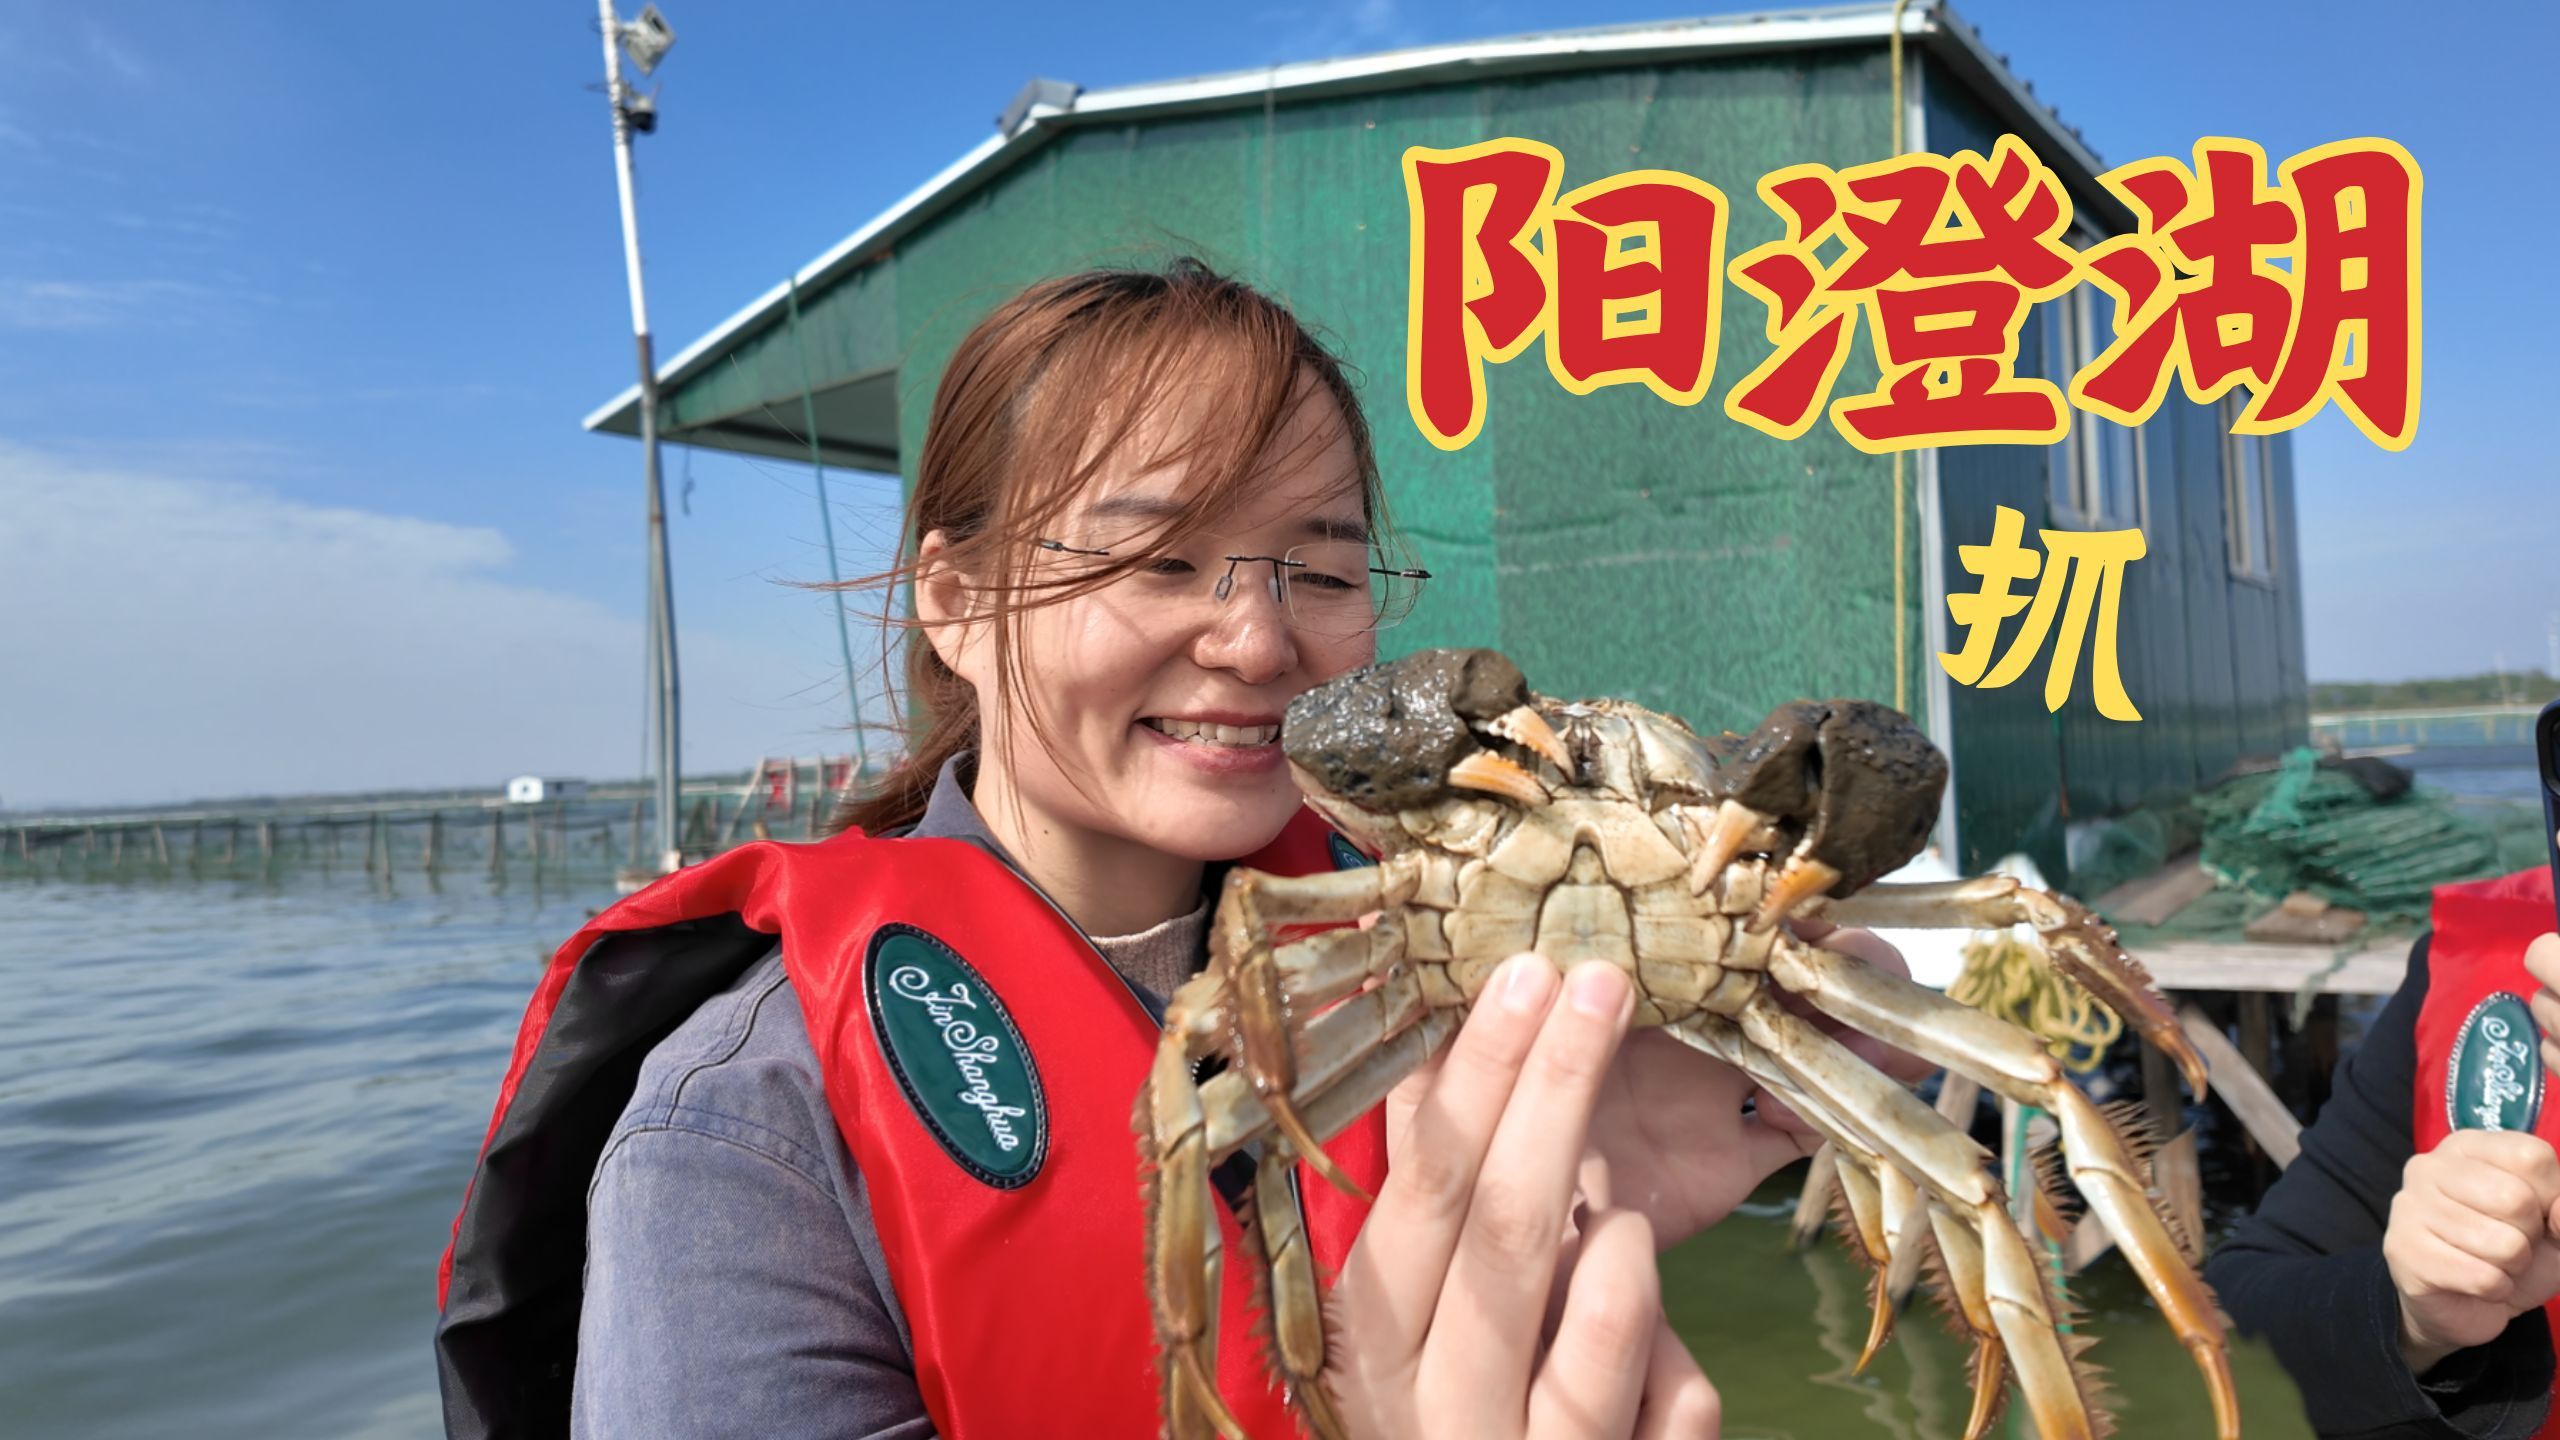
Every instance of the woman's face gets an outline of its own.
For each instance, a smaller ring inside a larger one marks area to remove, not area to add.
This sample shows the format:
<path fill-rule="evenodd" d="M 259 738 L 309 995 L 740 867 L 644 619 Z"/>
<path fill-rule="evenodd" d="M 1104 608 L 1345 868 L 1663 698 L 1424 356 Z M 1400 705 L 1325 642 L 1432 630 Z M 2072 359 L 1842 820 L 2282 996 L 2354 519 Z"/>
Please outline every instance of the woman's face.
<path fill-rule="evenodd" d="M 1237 563 L 1227 600 L 1212 596 L 1229 554 L 1276 556 L 1317 542 L 1356 547 L 1365 566 L 1368 526 L 1354 453 L 1331 397 L 1310 387 L 1249 487 L 1238 513 L 1094 592 L 1020 612 L 1015 640 L 1022 676 L 1009 713 L 995 714 L 991 646 L 973 634 L 957 667 L 979 692 L 982 713 L 1012 743 L 985 746 L 978 788 L 980 808 L 1018 800 L 1026 838 L 1039 842 L 1120 841 L 1191 860 L 1218 861 L 1247 855 L 1275 838 L 1300 803 L 1276 737 L 1287 703 L 1310 687 L 1373 659 L 1375 632 L 1346 636 L 1311 633 L 1273 597 L 1269 562 Z M 1107 467 L 1060 525 L 1064 544 L 1127 555 L 1185 499 L 1188 477 L 1179 470 Z M 1101 561 L 1044 551 L 1036 563 L 1069 568 Z M 1033 735 L 1025 707 L 1037 705 L 1054 754 Z M 1143 433 L 1128 450 L 1148 454 Z"/>

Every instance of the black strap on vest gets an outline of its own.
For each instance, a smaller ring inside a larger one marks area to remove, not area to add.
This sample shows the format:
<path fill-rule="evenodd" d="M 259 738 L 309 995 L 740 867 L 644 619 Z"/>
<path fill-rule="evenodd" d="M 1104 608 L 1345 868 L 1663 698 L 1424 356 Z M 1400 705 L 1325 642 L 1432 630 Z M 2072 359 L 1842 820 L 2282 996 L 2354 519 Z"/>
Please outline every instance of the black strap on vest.
<path fill-rule="evenodd" d="M 776 937 L 749 929 L 737 914 L 729 914 L 603 937 L 579 960 L 479 1166 L 458 1226 L 450 1285 L 434 1339 L 447 1433 L 454 1440 L 549 1440 L 568 1435 L 586 1250 L 588 1185 L 612 1130 L 632 1097 L 642 1062 L 680 1023 L 773 949 Z"/>

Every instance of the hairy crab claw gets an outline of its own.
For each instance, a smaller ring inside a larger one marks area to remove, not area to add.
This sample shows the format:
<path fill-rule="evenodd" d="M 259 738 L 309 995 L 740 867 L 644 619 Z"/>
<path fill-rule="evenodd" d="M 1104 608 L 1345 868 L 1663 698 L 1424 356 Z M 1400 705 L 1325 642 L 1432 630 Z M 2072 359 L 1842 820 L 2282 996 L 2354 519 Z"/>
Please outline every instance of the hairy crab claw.
<path fill-rule="evenodd" d="M 1939 811 L 1948 772 L 1944 757 L 1905 715 L 1869 701 L 1835 700 L 1784 704 L 1747 737 L 1727 736 L 1709 744 L 1719 763 L 1715 776 L 1719 802 L 1702 835 L 1690 876 L 1693 889 L 1711 881 L 1737 854 L 1758 850 L 1786 856 L 1750 923 L 1764 931 L 1815 895 L 1848 896 L 1917 856 Z"/>
<path fill-rule="evenodd" d="M 1576 768 L 1570 751 L 1536 707 L 1524 677 L 1513 663 L 1495 651 L 1477 649 L 1425 651 L 1346 674 L 1297 696 L 1283 721 L 1282 744 L 1302 787 L 1330 818 L 1365 835 L 1378 829 L 1374 819 L 1429 805 L 1463 791 L 1486 792 L 1532 808 L 1550 802 L 1550 785 L 1531 767 L 1552 766 L 1555 783 L 1572 783 Z"/>

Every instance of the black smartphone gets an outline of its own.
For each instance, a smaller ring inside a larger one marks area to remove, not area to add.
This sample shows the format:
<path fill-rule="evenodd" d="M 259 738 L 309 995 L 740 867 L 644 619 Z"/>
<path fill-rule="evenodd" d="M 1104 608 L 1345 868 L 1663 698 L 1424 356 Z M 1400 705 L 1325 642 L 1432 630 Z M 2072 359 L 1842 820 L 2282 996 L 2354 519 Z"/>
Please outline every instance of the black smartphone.
<path fill-rule="evenodd" d="M 2540 712 L 2534 731 L 2534 741 L 2542 789 L 2542 800 L 2545 817 L 2544 837 L 2555 884 L 2555 893 L 2560 895 L 2560 699 L 2555 699 Z"/>

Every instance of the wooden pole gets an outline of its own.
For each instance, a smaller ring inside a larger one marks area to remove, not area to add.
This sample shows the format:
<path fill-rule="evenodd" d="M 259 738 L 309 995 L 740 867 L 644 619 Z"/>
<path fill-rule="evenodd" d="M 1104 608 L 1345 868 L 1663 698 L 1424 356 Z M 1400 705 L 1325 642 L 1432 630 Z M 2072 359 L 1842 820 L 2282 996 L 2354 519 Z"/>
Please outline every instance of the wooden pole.
<path fill-rule="evenodd" d="M 125 835 L 125 827 L 118 826 L 111 834 L 110 845 L 110 868 L 120 868 Z"/>
<path fill-rule="evenodd" d="M 441 811 L 430 812 L 422 869 L 430 875 L 437 873 L 440 865 L 440 852 L 442 836 Z"/>
<path fill-rule="evenodd" d="M 2190 1001 L 2180 1004 L 2178 1017 L 2182 1028 L 2205 1059 L 2214 1091 L 2241 1121 L 2249 1135 L 2279 1168 L 2289 1165 L 2300 1151 L 2300 1123 L 2219 1027 Z"/>
<path fill-rule="evenodd" d="M 262 820 L 257 828 L 262 865 L 271 862 L 274 855 L 274 840 L 273 821 Z"/>
<path fill-rule="evenodd" d="M 2146 1040 L 2140 1042 L 2142 1083 L 2145 1102 L 2156 1134 L 2166 1136 L 2180 1132 L 2183 1106 L 2178 1072 L 2166 1052 Z"/>
<path fill-rule="evenodd" d="M 169 850 L 166 840 L 164 828 L 156 822 L 152 827 L 152 836 L 156 851 L 157 863 L 162 870 L 167 870 L 171 863 Z"/>
<path fill-rule="evenodd" d="M 376 813 L 369 817 L 367 837 L 368 841 L 364 864 L 367 875 L 373 874 L 379 866 L 379 855 L 382 839 L 380 814 Z"/>
<path fill-rule="evenodd" d="M 491 824 L 490 831 L 488 872 L 493 878 L 503 874 L 504 850 L 503 809 L 492 809 L 490 813 Z"/>

